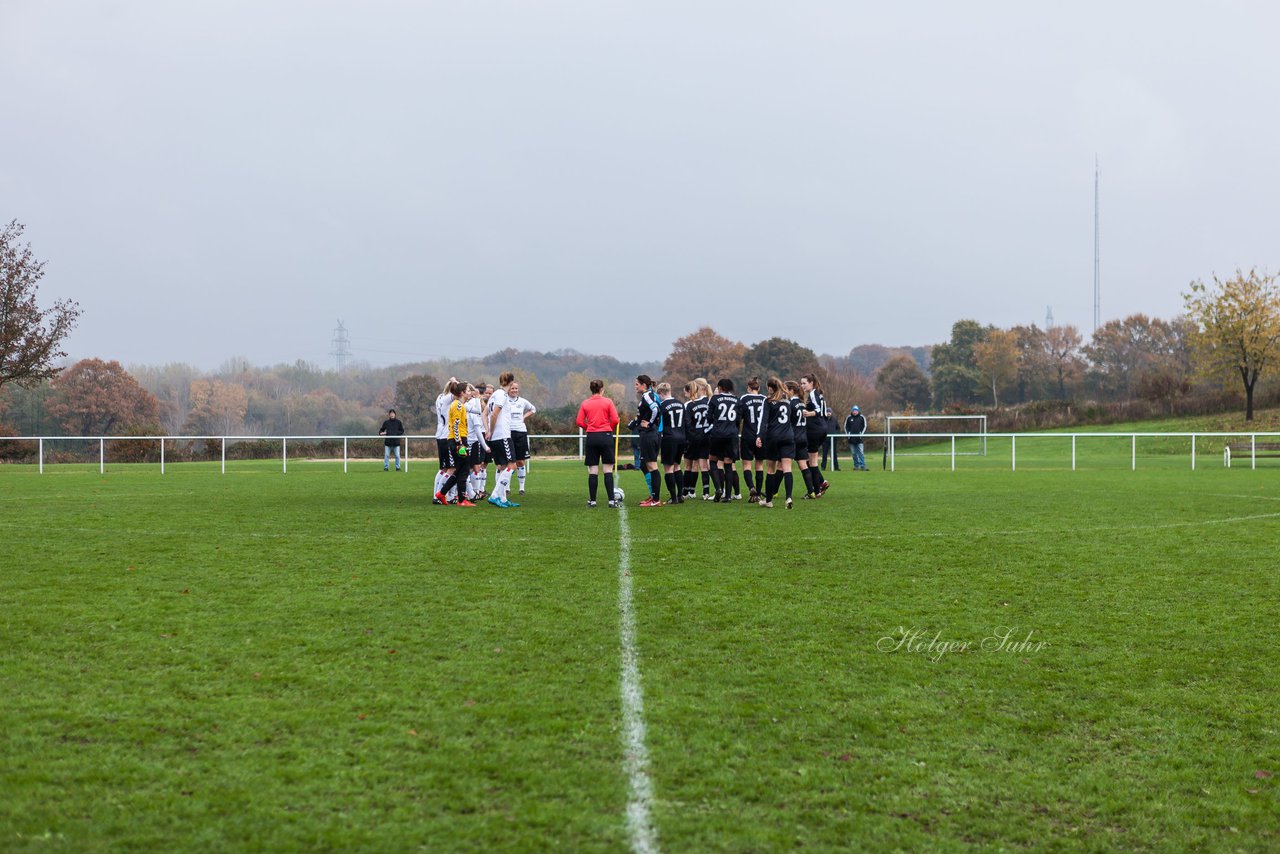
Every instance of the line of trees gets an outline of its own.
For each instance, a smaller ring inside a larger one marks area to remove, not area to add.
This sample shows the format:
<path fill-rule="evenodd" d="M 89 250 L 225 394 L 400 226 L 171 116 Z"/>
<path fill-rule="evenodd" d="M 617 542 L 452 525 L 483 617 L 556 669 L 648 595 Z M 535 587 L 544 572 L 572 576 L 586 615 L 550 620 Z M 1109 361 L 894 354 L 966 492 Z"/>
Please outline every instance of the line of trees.
<path fill-rule="evenodd" d="M 509 349 L 471 360 L 328 372 L 302 361 L 262 369 L 236 357 L 209 374 L 184 364 L 124 368 L 119 362 L 88 358 L 62 369 L 62 343 L 79 318 L 79 305 L 63 299 L 42 310 L 36 296 L 45 267 L 20 240 L 24 228 L 15 221 L 0 229 L 0 429 L 7 433 L 79 435 L 372 434 L 387 408 L 395 406 L 411 432 L 431 432 L 435 425 L 434 402 L 445 376 L 490 382 L 508 368 L 520 377 L 523 393 L 540 406 L 532 426 L 535 431 L 573 432 L 572 417 L 592 378 L 605 378 L 607 394 L 629 408 L 631 381 L 638 373 L 659 374 L 676 388 L 696 377 L 735 379 L 742 387 L 748 377 L 819 375 L 837 413 L 858 402 L 865 411 L 941 411 L 1018 406 L 1040 401 L 1148 401 L 1174 410 L 1183 400 L 1219 400 L 1226 389 L 1243 395 L 1246 420 L 1252 420 L 1258 391 L 1280 349 L 1280 292 L 1274 276 L 1252 269 L 1229 278 L 1192 282 L 1184 297 L 1185 315 L 1167 321 L 1138 314 L 1103 324 L 1086 343 L 1075 326 L 997 328 L 968 318 L 954 323 L 949 340 L 929 347 L 859 346 L 843 357 L 819 355 L 801 343 L 776 336 L 750 345 L 724 337 L 708 326 L 676 339 L 663 364 L 629 363 L 570 350 L 542 353 Z"/>

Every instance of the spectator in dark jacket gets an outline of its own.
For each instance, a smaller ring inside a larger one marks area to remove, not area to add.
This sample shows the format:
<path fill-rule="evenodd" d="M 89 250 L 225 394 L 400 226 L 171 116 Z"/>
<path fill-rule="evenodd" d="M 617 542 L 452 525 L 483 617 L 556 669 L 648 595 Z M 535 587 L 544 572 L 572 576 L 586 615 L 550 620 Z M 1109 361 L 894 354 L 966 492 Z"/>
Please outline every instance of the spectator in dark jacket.
<path fill-rule="evenodd" d="M 390 409 L 388 413 L 388 418 L 382 424 L 379 434 L 385 436 L 384 445 L 384 471 L 389 470 L 390 455 L 394 449 L 396 471 L 400 471 L 401 463 L 401 438 L 405 432 L 403 423 L 397 418 L 395 409 Z"/>
<path fill-rule="evenodd" d="M 844 422 L 844 432 L 850 434 L 848 440 L 853 459 L 855 470 L 860 471 L 867 471 L 863 450 L 863 436 L 867 429 L 867 423 L 858 406 L 854 404 L 851 408 L 851 413 Z"/>

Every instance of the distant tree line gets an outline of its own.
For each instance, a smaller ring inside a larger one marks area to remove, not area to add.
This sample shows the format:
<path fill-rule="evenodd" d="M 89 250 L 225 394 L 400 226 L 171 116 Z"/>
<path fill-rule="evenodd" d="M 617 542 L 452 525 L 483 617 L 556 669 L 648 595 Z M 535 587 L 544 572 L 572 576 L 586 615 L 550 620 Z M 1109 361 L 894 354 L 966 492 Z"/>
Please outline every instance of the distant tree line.
<path fill-rule="evenodd" d="M 306 362 L 260 368 L 236 357 L 209 373 L 181 363 L 124 368 L 119 362 L 88 358 L 62 368 L 62 343 L 81 315 L 77 303 L 63 299 L 42 310 L 36 295 L 45 267 L 19 240 L 24 229 L 15 221 L 0 229 L 0 435 L 367 435 L 375 432 L 386 410 L 394 405 L 411 434 L 435 430 L 434 402 L 448 376 L 492 383 L 505 369 L 516 372 L 524 394 L 540 408 L 529 427 L 536 432 L 574 432 L 573 416 L 592 379 L 605 379 L 606 393 L 625 409 L 630 407 L 632 380 L 641 373 L 665 379 L 677 390 L 693 378 L 732 378 L 742 392 L 749 377 L 794 379 L 810 372 L 818 376 L 836 414 L 856 403 L 867 413 L 988 411 L 1015 421 L 1028 413 L 1055 413 L 1058 418 L 1078 417 L 1082 407 L 1096 417 L 1100 407 L 1141 401 L 1162 412 L 1209 411 L 1243 403 L 1246 421 L 1252 420 L 1256 402 L 1275 393 L 1265 385 L 1280 347 L 1280 293 L 1274 276 L 1253 269 L 1207 283 L 1195 280 L 1183 295 L 1185 314 L 1167 321 L 1137 313 L 1099 326 L 1087 343 L 1074 326 L 1000 328 L 967 318 L 954 323 L 949 340 L 925 347 L 856 346 L 845 356 L 820 355 L 798 342 L 776 336 L 747 346 L 704 326 L 676 340 L 663 363 L 628 363 L 566 349 L 548 353 L 509 349 L 471 360 L 328 371 Z"/>

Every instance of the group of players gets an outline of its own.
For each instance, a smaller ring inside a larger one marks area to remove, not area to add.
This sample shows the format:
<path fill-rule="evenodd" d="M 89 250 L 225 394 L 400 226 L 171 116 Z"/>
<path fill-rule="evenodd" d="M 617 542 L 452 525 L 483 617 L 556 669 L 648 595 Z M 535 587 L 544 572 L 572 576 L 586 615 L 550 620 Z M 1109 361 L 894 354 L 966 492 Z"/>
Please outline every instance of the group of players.
<path fill-rule="evenodd" d="M 811 373 L 794 382 L 770 377 L 762 394 L 758 376 L 748 380 L 746 394 L 736 395 L 733 379 L 720 378 L 714 391 L 706 379 L 698 378 L 684 385 L 684 400 L 676 399 L 669 383 L 657 383 L 644 373 L 636 378 L 637 414 L 628 427 L 636 433 L 639 463 L 649 492 L 640 507 L 680 504 L 696 498 L 699 478 L 704 500 L 724 503 L 742 499 L 741 480 L 746 480 L 749 501 L 770 509 L 781 488 L 787 509 L 793 507 L 794 462 L 805 485 L 805 499 L 819 499 L 830 486 L 819 471 L 818 456 L 827 436 L 830 413 L 818 378 Z M 482 500 L 502 509 L 520 506 L 509 499 L 512 477 L 517 478 L 519 495 L 523 495 L 530 452 L 525 418 L 538 410 L 523 397 L 512 372 L 504 372 L 496 385 L 467 383 L 452 377 L 436 401 L 439 470 L 435 478 L 433 503 L 469 507 Z M 603 381 L 591 382 L 592 395 L 580 407 L 577 423 L 585 432 L 585 461 L 588 468 L 588 506 L 596 506 L 600 467 L 603 471 L 609 507 L 618 504 L 613 482 L 618 414 L 613 402 L 603 395 Z M 487 463 L 495 463 L 495 486 L 489 493 Z M 670 499 L 662 501 L 662 484 L 666 484 Z"/>
<path fill-rule="evenodd" d="M 647 374 L 636 377 L 637 415 L 628 427 L 638 435 L 638 454 L 648 493 L 639 506 L 648 507 L 677 504 L 696 498 L 699 477 L 704 501 L 729 502 L 743 498 L 737 464 L 740 459 L 750 501 L 770 509 L 780 488 L 784 490 L 786 508 L 793 507 L 793 462 L 799 467 L 808 499 L 820 498 L 830 486 L 819 470 L 818 457 L 828 433 L 829 413 L 819 379 L 811 374 L 789 383 L 773 376 L 766 383 L 767 394 L 761 393 L 759 377 L 749 379 L 745 395 L 737 396 L 732 379 L 721 378 L 714 393 L 707 379 L 698 378 L 684 385 L 684 401 L 675 398 L 669 383 L 656 384 Z M 585 461 L 588 468 L 588 507 L 596 507 L 599 471 L 603 469 L 609 506 L 617 506 L 613 485 L 614 445 L 611 435 L 619 420 L 612 403 L 602 395 L 603 381 L 592 381 L 592 395 L 579 409 L 578 426 L 586 432 Z M 665 503 L 660 496 L 664 482 L 670 497 Z"/>
<path fill-rule="evenodd" d="M 732 378 L 719 378 L 714 392 L 706 379 L 698 378 L 684 385 L 685 401 L 675 398 L 668 383 L 655 384 L 647 374 L 636 378 L 635 389 L 639 397 L 637 418 L 633 424 L 639 438 L 639 452 L 650 495 L 640 506 L 662 506 L 661 488 L 664 481 L 670 497 L 665 504 L 679 504 L 696 497 L 697 479 L 702 479 L 704 501 L 727 502 L 743 498 L 737 464 L 740 459 L 750 501 L 770 509 L 781 487 L 787 509 L 793 507 L 794 464 L 799 468 L 808 499 L 820 498 L 829 487 L 818 466 L 818 457 L 828 432 L 829 411 L 817 376 L 809 373 L 796 382 L 770 377 L 762 394 L 758 376 L 747 381 L 747 393 L 737 396 Z"/>
<path fill-rule="evenodd" d="M 490 505 L 503 509 L 519 507 L 509 499 L 512 476 L 516 477 L 519 495 L 524 495 L 528 461 L 530 454 L 525 417 L 538 411 L 533 404 L 520 396 L 519 384 L 511 371 L 500 375 L 497 386 L 484 383 L 471 384 L 452 377 L 436 400 L 437 427 L 436 436 L 440 466 L 435 479 L 433 503 L 472 507 L 476 501 L 487 500 Z M 491 493 L 488 489 L 488 462 L 495 463 L 495 485 Z"/>

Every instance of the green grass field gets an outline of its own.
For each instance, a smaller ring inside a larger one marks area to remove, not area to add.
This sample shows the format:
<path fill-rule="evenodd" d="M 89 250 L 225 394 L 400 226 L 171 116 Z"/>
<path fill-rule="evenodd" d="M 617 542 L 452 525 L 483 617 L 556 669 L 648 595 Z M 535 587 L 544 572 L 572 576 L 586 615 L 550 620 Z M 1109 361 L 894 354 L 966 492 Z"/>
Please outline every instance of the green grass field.
<path fill-rule="evenodd" d="M 1142 449 L 1133 473 L 1127 440 L 1070 470 L 1069 451 L 1026 441 L 1015 473 L 994 443 L 987 457 L 899 459 L 897 472 L 834 473 L 828 497 L 787 510 L 707 502 L 640 510 L 640 475 L 624 472 L 634 612 L 657 845 L 668 851 L 779 850 L 1280 850 L 1280 660 L 1268 631 L 1280 622 L 1275 546 L 1280 525 L 1280 459 L 1224 471 L 1220 455 L 1201 457 L 1196 472 L 1177 448 Z M 194 850 L 624 850 L 631 844 L 620 691 L 620 514 L 585 507 L 585 477 L 576 463 L 536 463 L 519 510 L 438 508 L 428 503 L 434 465 L 415 461 L 409 474 L 384 474 L 379 463 L 290 462 L 287 475 L 271 464 L 147 466 L 0 467 L 0 724 L 0 851 Z"/>

